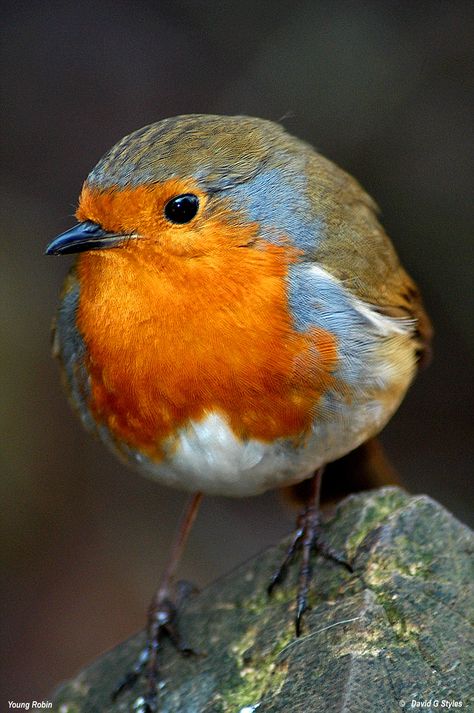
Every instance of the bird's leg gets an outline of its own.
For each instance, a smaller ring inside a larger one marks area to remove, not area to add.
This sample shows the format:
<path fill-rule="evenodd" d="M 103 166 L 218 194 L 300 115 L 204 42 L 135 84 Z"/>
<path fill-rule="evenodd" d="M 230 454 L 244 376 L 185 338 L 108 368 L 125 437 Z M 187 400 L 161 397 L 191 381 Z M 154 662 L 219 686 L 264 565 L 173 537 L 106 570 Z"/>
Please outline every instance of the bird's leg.
<path fill-rule="evenodd" d="M 176 615 L 180 605 L 192 588 L 186 583 L 178 583 L 178 597 L 174 605 L 171 594 L 176 570 L 181 559 L 188 536 L 197 514 L 202 497 L 201 492 L 193 495 L 184 512 L 160 585 L 151 602 L 148 610 L 147 637 L 146 647 L 140 655 L 137 663 L 133 670 L 127 674 L 112 693 L 112 700 L 116 699 L 123 691 L 132 687 L 141 675 L 145 675 L 147 682 L 146 695 L 138 700 L 134 709 L 141 713 L 153 713 L 157 710 L 158 658 L 163 638 L 167 636 L 178 650 L 184 655 L 189 655 L 194 652 L 188 645 L 183 642 L 176 625 Z"/>
<path fill-rule="evenodd" d="M 292 540 L 284 558 L 278 570 L 273 574 L 268 589 L 270 596 L 276 586 L 284 580 L 289 566 L 297 550 L 301 549 L 301 560 L 298 583 L 295 621 L 296 635 L 300 636 L 303 613 L 308 609 L 307 601 L 312 572 L 311 563 L 311 553 L 315 549 L 323 556 L 342 565 L 352 572 L 352 568 L 345 558 L 343 554 L 337 551 L 326 541 L 321 530 L 321 522 L 319 505 L 320 499 L 321 481 L 324 467 L 320 467 L 315 473 L 311 480 L 311 486 L 304 510 L 299 515 L 297 521 L 297 527 Z"/>
<path fill-rule="evenodd" d="M 287 551 L 284 558 L 280 564 L 279 568 L 273 574 L 267 589 L 269 595 L 271 595 L 275 587 L 283 582 L 286 577 L 288 568 L 301 542 L 304 532 L 304 525 L 305 511 L 298 515 L 297 522 L 297 526 Z"/>

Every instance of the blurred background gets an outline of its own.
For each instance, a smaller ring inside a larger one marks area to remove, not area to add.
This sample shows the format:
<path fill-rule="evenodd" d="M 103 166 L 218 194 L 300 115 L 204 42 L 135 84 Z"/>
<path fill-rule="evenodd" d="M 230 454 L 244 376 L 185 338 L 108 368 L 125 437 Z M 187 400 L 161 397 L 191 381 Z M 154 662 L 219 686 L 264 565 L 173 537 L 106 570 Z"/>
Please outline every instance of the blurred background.
<path fill-rule="evenodd" d="M 74 207 L 83 179 L 105 150 L 125 134 L 157 119 L 181 113 L 245 113 L 282 121 L 289 131 L 314 144 L 320 151 L 356 176 L 381 205 L 383 222 L 406 266 L 420 285 L 436 329 L 434 362 L 419 378 L 382 438 L 409 491 L 429 493 L 466 522 L 473 521 L 472 384 L 473 331 L 472 326 L 472 126 L 474 6 L 471 2 L 317 1 L 240 0 L 236 2 L 151 1 L 18 2 L 2 5 L 2 45 L 1 280 L 1 486 L 3 582 L 3 701 L 39 699 L 93 658 L 143 626 L 146 608 L 159 577 L 185 497 L 132 474 L 82 430 L 61 390 L 56 364 L 50 358 L 49 329 L 69 260 L 43 257 L 47 241 L 73 224 Z M 283 506 L 275 493 L 242 501 L 206 499 L 188 547 L 181 575 L 203 586 L 290 531 L 294 514 Z"/>

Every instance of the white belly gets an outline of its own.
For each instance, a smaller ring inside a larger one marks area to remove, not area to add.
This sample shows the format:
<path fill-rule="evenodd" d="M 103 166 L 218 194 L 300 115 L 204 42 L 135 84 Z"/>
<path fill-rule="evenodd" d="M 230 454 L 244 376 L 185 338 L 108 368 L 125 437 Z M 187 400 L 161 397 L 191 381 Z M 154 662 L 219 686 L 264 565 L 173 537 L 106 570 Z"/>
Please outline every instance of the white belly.
<path fill-rule="evenodd" d="M 271 444 L 253 439 L 242 441 L 235 436 L 223 417 L 215 413 L 210 414 L 201 422 L 192 422 L 180 431 L 177 437 L 169 441 L 165 450 L 167 455 L 161 462 L 155 462 L 136 452 L 128 454 L 148 475 L 169 486 L 194 492 L 198 491 L 207 494 L 240 497 L 256 495 L 268 490 L 298 482 L 310 476 L 315 469 L 338 458 L 352 450 L 383 428 L 402 398 L 403 393 L 388 407 L 377 401 L 361 404 L 340 403 L 332 419 L 315 422 L 309 435 L 299 445 L 287 439 L 280 439 Z"/>

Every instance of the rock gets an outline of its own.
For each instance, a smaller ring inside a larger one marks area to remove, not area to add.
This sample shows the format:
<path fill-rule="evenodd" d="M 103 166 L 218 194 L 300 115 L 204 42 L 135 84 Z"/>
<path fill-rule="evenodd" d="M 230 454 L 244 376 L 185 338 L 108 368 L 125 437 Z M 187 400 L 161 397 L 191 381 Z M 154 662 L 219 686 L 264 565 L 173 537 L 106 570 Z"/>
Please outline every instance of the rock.
<path fill-rule="evenodd" d="M 351 496 L 340 504 L 333 518 L 325 526 L 327 537 L 334 547 L 345 551 L 354 568 L 353 574 L 331 561 L 315 556 L 313 583 L 302 635 L 295 639 L 294 616 L 297 567 L 291 568 L 287 581 L 268 599 L 266 588 L 285 551 L 286 541 L 251 560 L 187 601 L 180 613 L 180 627 L 190 645 L 201 654 L 184 659 L 168 642 L 164 642 L 159 701 L 160 713 L 293 713 L 321 712 L 374 713 L 426 708 L 469 709 L 473 691 L 473 580 L 473 533 L 428 496 L 410 496 L 398 488 L 385 488 Z M 125 672 L 132 668 L 146 641 L 142 632 L 90 664 L 75 679 L 60 686 L 54 697 L 54 709 L 61 713 L 107 713 L 130 712 L 143 690 L 143 680 L 112 704 L 110 694 Z"/>

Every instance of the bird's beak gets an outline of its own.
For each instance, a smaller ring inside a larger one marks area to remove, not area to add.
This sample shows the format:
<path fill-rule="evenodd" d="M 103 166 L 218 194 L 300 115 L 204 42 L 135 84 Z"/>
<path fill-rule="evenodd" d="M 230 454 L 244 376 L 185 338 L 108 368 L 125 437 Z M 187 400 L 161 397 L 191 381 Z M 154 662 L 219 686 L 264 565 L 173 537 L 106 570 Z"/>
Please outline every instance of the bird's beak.
<path fill-rule="evenodd" d="M 47 245 L 45 252 L 46 255 L 60 255 L 72 253 L 77 253 L 92 250 L 105 249 L 116 246 L 128 239 L 137 236 L 110 232 L 105 231 L 100 225 L 91 221 L 85 221 L 80 223 L 58 236 Z"/>

